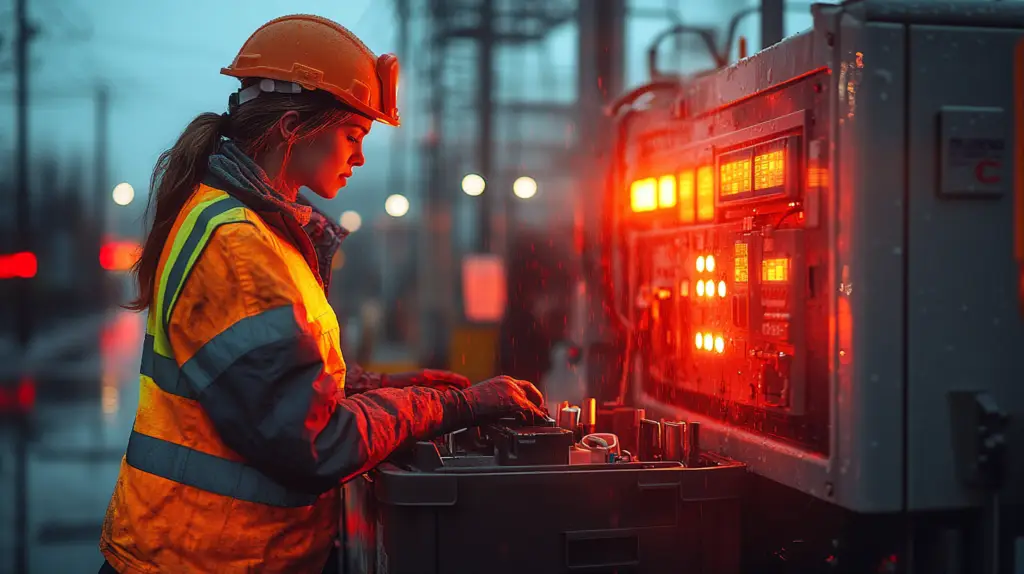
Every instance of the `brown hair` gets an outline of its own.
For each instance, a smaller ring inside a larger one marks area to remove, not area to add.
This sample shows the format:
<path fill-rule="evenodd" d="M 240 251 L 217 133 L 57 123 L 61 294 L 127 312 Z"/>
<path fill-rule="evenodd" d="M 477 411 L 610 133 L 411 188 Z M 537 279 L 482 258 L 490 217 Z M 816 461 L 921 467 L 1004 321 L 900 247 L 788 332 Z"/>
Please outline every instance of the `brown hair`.
<path fill-rule="evenodd" d="M 165 243 L 180 212 L 194 193 L 206 172 L 208 158 L 215 152 L 222 136 L 229 136 L 249 157 L 254 158 L 267 151 L 271 135 L 285 112 L 296 111 L 300 121 L 295 137 L 288 141 L 284 162 L 288 161 L 294 143 L 347 120 L 353 112 L 327 93 L 318 91 L 305 91 L 297 94 L 264 93 L 254 100 L 233 108 L 228 116 L 205 112 L 192 120 L 172 147 L 159 156 L 152 174 L 150 199 L 146 210 L 152 221 L 139 258 L 132 269 L 138 291 L 135 299 L 124 307 L 139 312 L 149 308 L 153 301 L 157 268 Z"/>

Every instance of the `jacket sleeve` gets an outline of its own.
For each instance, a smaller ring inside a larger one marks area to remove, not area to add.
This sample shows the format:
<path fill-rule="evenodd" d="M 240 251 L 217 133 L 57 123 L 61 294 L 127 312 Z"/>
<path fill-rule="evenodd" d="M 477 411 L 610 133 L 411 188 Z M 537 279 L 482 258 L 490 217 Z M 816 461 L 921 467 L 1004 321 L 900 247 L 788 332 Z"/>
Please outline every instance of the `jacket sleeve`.
<path fill-rule="evenodd" d="M 244 224 L 220 226 L 195 264 L 178 299 L 169 327 L 169 336 L 183 377 L 224 443 L 254 467 L 287 487 L 319 494 L 375 466 L 405 442 L 468 426 L 474 415 L 462 392 L 418 387 L 375 389 L 347 398 L 342 390 L 344 373 L 326 370 L 321 337 L 333 337 L 330 353 L 339 353 L 337 333 L 318 333 L 307 317 L 307 310 L 287 264 L 255 226 Z"/>
<path fill-rule="evenodd" d="M 362 366 L 355 362 L 347 362 L 347 368 L 345 380 L 345 390 L 347 395 L 353 395 L 363 393 L 372 390 L 383 388 L 387 385 L 384 384 L 385 377 L 383 374 L 366 371 Z"/>
<path fill-rule="evenodd" d="M 349 362 L 346 374 L 345 387 L 346 392 L 349 396 L 376 389 L 385 388 L 404 388 L 414 386 L 437 388 L 467 388 L 470 383 L 466 378 L 452 372 L 433 370 L 425 370 L 393 374 L 384 374 L 367 371 L 360 365 L 354 362 Z"/>

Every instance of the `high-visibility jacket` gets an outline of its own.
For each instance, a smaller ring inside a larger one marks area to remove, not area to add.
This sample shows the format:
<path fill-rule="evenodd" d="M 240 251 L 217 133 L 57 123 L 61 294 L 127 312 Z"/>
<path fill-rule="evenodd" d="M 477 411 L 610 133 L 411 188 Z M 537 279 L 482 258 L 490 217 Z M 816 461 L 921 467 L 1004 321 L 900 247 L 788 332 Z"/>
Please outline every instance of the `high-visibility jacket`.
<path fill-rule="evenodd" d="M 340 483 L 373 467 L 405 441 L 464 426 L 471 416 L 459 391 L 419 387 L 374 389 L 348 398 L 344 393 L 346 366 L 339 349 L 338 321 L 327 301 L 308 239 L 297 224 L 281 226 L 282 218 L 255 210 L 235 196 L 203 184 L 182 210 L 165 245 L 158 268 L 154 302 L 149 312 L 140 379 L 138 412 L 103 526 L 100 548 L 109 563 L 121 573 L 180 572 L 321 572 L 337 534 Z"/>

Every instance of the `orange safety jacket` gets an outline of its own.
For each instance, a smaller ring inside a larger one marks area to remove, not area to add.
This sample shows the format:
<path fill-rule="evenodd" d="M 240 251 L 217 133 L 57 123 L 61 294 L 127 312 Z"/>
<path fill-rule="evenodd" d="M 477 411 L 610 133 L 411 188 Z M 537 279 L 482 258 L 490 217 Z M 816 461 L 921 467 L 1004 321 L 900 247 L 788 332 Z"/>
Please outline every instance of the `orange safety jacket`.
<path fill-rule="evenodd" d="M 311 242 L 297 222 L 280 213 L 253 208 L 246 195 L 233 188 L 231 194 L 203 184 L 179 214 L 161 255 L 144 345 L 137 416 L 103 525 L 100 548 L 109 563 L 120 573 L 183 572 L 321 572 L 337 535 L 340 483 L 375 466 L 406 440 L 428 437 L 468 425 L 473 416 L 459 390 L 421 387 L 377 388 L 345 397 L 346 365 L 339 348 L 339 325 L 326 297 Z"/>

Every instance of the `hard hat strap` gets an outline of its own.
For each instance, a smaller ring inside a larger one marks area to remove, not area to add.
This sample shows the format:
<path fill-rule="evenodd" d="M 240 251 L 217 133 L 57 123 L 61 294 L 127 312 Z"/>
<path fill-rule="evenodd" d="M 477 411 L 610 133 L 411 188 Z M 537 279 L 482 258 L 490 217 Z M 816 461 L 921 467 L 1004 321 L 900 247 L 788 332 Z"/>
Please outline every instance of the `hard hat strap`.
<path fill-rule="evenodd" d="M 263 93 L 273 93 L 296 94 L 301 93 L 302 89 L 299 84 L 291 82 L 268 79 L 260 79 L 258 82 L 245 88 L 241 89 L 232 96 L 231 105 L 238 106 L 257 98 Z"/>

